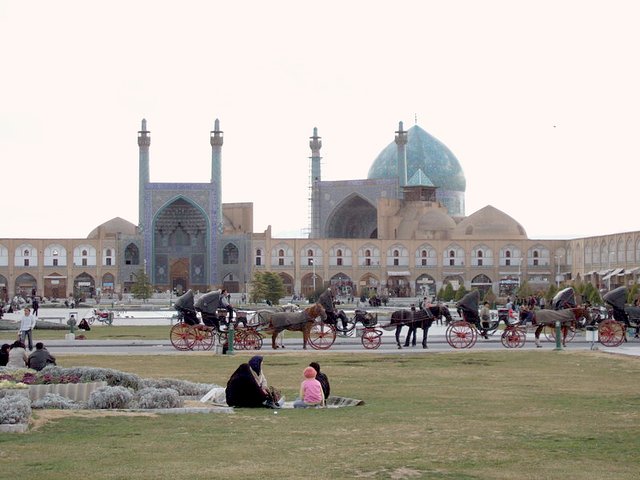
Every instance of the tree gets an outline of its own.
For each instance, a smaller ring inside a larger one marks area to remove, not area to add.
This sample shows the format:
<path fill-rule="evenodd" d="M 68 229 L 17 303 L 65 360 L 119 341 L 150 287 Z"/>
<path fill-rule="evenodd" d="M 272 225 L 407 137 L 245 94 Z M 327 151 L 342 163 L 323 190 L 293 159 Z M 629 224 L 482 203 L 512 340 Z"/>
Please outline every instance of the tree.
<path fill-rule="evenodd" d="M 534 293 L 529 285 L 527 280 L 524 280 L 520 285 L 516 291 L 516 295 L 521 299 L 525 299 L 529 297 Z"/>
<path fill-rule="evenodd" d="M 152 286 L 147 275 L 141 268 L 135 276 L 136 281 L 131 288 L 131 292 L 136 299 L 142 299 L 145 303 L 152 295 Z"/>
<path fill-rule="evenodd" d="M 278 304 L 280 299 L 285 296 L 285 288 L 281 277 L 277 273 L 269 272 L 256 272 L 251 283 L 251 287 L 250 298 L 252 302 L 256 303 L 267 300 L 274 304 Z"/>
<path fill-rule="evenodd" d="M 441 296 L 442 298 L 445 302 L 449 302 L 454 299 L 455 293 L 453 287 L 451 283 L 447 283 Z"/>
<path fill-rule="evenodd" d="M 455 292 L 455 294 L 454 299 L 457 301 L 461 300 L 464 295 L 466 295 L 468 293 L 466 287 L 465 289 L 464 285 L 460 285 L 458 289 Z"/>
<path fill-rule="evenodd" d="M 484 297 L 485 298 L 481 300 L 484 302 L 489 302 L 492 308 L 495 308 L 497 298 L 495 294 L 492 289 L 488 289 Z"/>

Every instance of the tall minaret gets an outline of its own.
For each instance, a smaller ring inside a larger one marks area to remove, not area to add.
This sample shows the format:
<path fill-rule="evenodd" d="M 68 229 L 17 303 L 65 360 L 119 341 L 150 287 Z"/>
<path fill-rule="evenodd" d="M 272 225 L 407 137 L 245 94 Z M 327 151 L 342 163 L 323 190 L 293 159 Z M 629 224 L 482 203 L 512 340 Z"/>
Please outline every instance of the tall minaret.
<path fill-rule="evenodd" d="M 311 222 L 310 238 L 320 238 L 320 200 L 319 183 L 321 180 L 321 161 L 320 150 L 322 146 L 321 137 L 318 136 L 317 126 L 313 130 L 313 135 L 310 139 L 309 145 L 311 150 L 311 176 L 310 180 L 311 198 L 311 212 L 310 224 Z"/>
<path fill-rule="evenodd" d="M 407 132 L 403 130 L 403 122 L 399 121 L 399 130 L 395 132 L 395 142 L 397 146 L 397 171 L 400 190 L 402 193 L 402 187 L 406 186 L 407 182 L 407 161 L 406 154 Z"/>
<path fill-rule="evenodd" d="M 139 159 L 139 227 L 141 230 L 145 230 L 144 205 L 144 201 L 146 185 L 149 183 L 149 159 L 150 133 L 147 129 L 147 120 L 142 118 L 141 129 L 138 133 Z"/>
<path fill-rule="evenodd" d="M 221 195 L 221 151 L 223 143 L 223 133 L 220 129 L 219 124 L 219 119 L 216 119 L 214 123 L 214 130 L 210 132 L 210 143 L 212 147 L 212 159 L 211 182 L 214 186 L 217 224 L 217 229 L 219 233 L 223 233 L 223 221 Z"/>

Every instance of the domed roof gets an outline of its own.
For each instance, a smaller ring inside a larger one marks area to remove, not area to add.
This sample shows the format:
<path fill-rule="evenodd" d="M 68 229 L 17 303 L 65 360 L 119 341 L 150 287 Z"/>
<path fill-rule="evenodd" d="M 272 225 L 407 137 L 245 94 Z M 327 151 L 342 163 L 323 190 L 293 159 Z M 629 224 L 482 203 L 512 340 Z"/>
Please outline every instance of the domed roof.
<path fill-rule="evenodd" d="M 526 239 L 527 235 L 523 227 L 516 221 L 512 217 L 490 205 L 488 205 L 462 220 L 457 226 L 455 232 L 456 238 L 471 236 L 475 238 Z"/>
<path fill-rule="evenodd" d="M 466 188 L 466 181 L 461 167 L 457 159 L 447 147 L 416 124 L 407 131 L 407 143 L 406 147 L 407 163 L 407 178 L 411 178 L 420 168 L 435 186 L 443 189 L 464 192 Z M 392 141 L 378 156 L 374 161 L 368 172 L 368 179 L 391 178 L 397 178 L 397 145 Z"/>
<path fill-rule="evenodd" d="M 452 217 L 440 210 L 433 210 L 429 210 L 429 211 L 420 217 L 418 228 L 421 231 L 428 231 L 451 230 L 455 228 L 456 224 Z"/>
<path fill-rule="evenodd" d="M 119 217 L 116 217 L 98 226 L 86 237 L 89 239 L 99 238 L 101 232 L 106 235 L 121 233 L 128 235 L 135 235 L 137 232 L 137 227 L 132 223 Z"/>

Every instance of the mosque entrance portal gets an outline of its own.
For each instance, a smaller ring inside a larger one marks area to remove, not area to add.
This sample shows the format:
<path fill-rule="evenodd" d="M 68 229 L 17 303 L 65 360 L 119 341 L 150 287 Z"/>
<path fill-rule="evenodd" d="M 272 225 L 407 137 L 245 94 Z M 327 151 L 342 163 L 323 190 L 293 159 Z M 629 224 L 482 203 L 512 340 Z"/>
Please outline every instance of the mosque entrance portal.
<path fill-rule="evenodd" d="M 170 269 L 171 287 L 176 293 L 180 295 L 185 292 L 189 287 L 188 283 L 189 273 L 189 260 L 185 258 L 175 260 L 171 264 Z"/>

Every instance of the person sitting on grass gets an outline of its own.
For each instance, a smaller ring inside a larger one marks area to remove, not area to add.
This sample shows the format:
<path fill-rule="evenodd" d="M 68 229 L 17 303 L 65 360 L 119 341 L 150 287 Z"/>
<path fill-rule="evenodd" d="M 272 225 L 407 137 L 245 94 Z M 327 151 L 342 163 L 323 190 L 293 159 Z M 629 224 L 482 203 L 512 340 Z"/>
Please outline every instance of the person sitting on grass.
<path fill-rule="evenodd" d="M 234 407 L 244 407 L 251 408 L 270 407 L 269 402 L 271 398 L 267 384 L 267 381 L 262 371 L 262 356 L 255 356 L 250 359 L 248 363 L 242 363 L 231 376 L 227 383 L 225 391 L 227 405 Z"/>
<path fill-rule="evenodd" d="M 329 397 L 330 393 L 330 384 L 327 375 L 323 373 L 321 373 L 320 369 L 320 365 L 316 362 L 312 362 L 308 365 L 316 370 L 316 378 L 321 384 L 325 400 Z"/>
<path fill-rule="evenodd" d="M 293 402 L 294 408 L 321 407 L 325 406 L 325 399 L 321 384 L 316 378 L 316 371 L 313 367 L 309 366 L 304 369 L 303 374 L 305 378 L 302 382 L 300 388 L 300 397 Z"/>
<path fill-rule="evenodd" d="M 37 342 L 35 346 L 36 350 L 28 356 L 28 367 L 38 371 L 42 370 L 45 367 L 50 364 L 55 365 L 56 363 L 56 359 L 49 352 L 44 346 L 43 342 Z"/>

